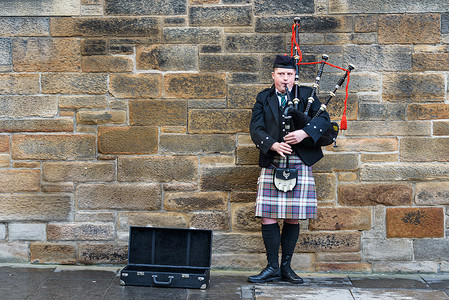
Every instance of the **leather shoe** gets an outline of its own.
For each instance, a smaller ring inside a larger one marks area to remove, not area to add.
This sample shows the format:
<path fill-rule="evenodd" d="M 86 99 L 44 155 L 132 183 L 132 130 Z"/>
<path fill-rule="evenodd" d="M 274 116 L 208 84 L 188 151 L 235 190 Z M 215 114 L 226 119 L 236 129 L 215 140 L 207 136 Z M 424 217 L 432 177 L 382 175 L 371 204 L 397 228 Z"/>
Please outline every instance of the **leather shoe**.
<path fill-rule="evenodd" d="M 252 283 L 263 283 L 268 282 L 279 281 L 281 278 L 281 271 L 279 267 L 277 268 L 273 268 L 273 267 L 268 265 L 268 266 L 263 269 L 258 275 L 248 276 L 248 281 Z"/>
<path fill-rule="evenodd" d="M 282 279 L 291 283 L 296 284 L 301 284 L 304 282 L 302 278 L 297 275 L 291 268 L 290 266 L 283 266 L 282 265 L 281 270 Z"/>

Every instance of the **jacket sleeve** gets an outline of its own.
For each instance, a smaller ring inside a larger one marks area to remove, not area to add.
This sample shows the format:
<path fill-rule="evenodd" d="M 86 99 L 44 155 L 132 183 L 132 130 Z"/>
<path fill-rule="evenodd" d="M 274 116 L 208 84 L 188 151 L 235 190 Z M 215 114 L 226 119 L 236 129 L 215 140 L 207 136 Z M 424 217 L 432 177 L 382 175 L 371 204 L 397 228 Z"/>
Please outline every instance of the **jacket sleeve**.
<path fill-rule="evenodd" d="M 254 142 L 256 146 L 262 153 L 266 155 L 270 150 L 271 146 L 277 141 L 268 134 L 265 122 L 264 111 L 264 104 L 263 97 L 259 93 L 255 100 L 256 101 L 252 110 L 252 115 L 250 125 L 250 132 L 252 141 Z"/>
<path fill-rule="evenodd" d="M 329 115 L 327 111 L 323 111 L 318 117 L 314 118 L 315 114 L 320 110 L 321 103 L 315 94 L 315 99 L 312 104 L 309 112 L 309 116 L 313 118 L 303 129 L 313 140 L 316 143 L 321 136 L 329 129 L 330 125 L 330 119 Z"/>

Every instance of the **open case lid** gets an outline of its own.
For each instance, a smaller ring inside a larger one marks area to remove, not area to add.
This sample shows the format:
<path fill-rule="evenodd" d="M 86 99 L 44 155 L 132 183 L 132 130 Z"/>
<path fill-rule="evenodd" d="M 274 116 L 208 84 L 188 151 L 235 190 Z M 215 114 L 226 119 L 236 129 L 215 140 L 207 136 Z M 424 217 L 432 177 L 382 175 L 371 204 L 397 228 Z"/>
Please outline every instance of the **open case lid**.
<path fill-rule="evenodd" d="M 148 265 L 169 266 L 210 268 L 211 262 L 212 230 L 169 228 L 147 227 L 138 227 L 132 226 L 130 229 L 128 259 L 128 265 Z"/>

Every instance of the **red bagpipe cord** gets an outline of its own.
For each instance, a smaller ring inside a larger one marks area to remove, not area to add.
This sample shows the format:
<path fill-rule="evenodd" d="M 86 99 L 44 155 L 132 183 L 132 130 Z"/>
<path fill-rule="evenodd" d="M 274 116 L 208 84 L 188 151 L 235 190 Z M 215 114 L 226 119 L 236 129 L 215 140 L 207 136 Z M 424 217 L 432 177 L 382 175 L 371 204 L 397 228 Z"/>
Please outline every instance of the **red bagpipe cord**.
<path fill-rule="evenodd" d="M 346 115 L 347 105 L 347 101 L 349 93 L 348 94 L 348 89 L 350 78 L 350 71 L 341 67 L 331 64 L 325 61 L 313 62 L 305 63 L 301 63 L 302 59 L 302 53 L 298 44 L 296 40 L 295 33 L 295 28 L 297 25 L 299 30 L 300 25 L 295 23 L 292 27 L 291 50 L 291 57 L 295 56 L 294 55 L 294 47 L 296 47 L 299 56 L 298 65 L 303 65 L 320 64 L 323 62 L 328 65 L 330 66 L 344 71 L 347 72 L 347 78 L 345 90 L 346 95 L 345 96 L 344 104 L 344 108 L 341 120 L 340 127 L 341 130 L 346 130 L 347 128 L 347 119 Z"/>

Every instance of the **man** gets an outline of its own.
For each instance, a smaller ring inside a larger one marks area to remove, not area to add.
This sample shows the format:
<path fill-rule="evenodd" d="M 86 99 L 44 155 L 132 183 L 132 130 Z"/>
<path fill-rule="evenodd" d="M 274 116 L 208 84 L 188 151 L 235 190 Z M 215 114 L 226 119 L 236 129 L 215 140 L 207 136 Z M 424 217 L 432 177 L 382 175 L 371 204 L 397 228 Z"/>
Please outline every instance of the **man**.
<path fill-rule="evenodd" d="M 299 219 L 305 219 L 316 218 L 317 201 L 314 181 L 311 166 L 324 156 L 320 147 L 307 147 L 301 144 L 304 139 L 311 138 L 315 143 L 331 125 L 328 113 L 324 111 L 320 116 L 310 121 L 304 128 L 295 130 L 284 135 L 284 119 L 282 115 L 285 105 L 285 93 L 291 93 L 295 78 L 295 66 L 293 57 L 277 55 L 274 62 L 272 76 L 274 82 L 273 86 L 260 92 L 257 96 L 252 112 L 250 127 L 251 138 L 260 151 L 259 160 L 259 166 L 262 167 L 258 183 L 258 190 L 256 202 L 256 216 L 261 218 L 262 224 L 262 234 L 268 261 L 267 266 L 258 275 L 250 276 L 247 281 L 257 283 L 284 280 L 297 284 L 304 282 L 291 268 L 291 261 L 299 234 Z M 297 185 L 290 191 L 280 191 L 273 185 L 273 177 L 276 168 L 284 168 L 286 164 L 286 156 L 289 156 L 289 167 L 298 169 Z M 304 111 L 312 89 L 308 87 L 299 87 L 300 102 L 297 110 Z M 308 115 L 314 116 L 319 109 L 321 104 L 316 96 Z M 283 220 L 282 237 L 278 223 L 279 218 Z M 278 254 L 281 245 L 282 251 L 281 263 L 279 267 Z M 287 84 L 288 91 L 284 88 Z"/>

